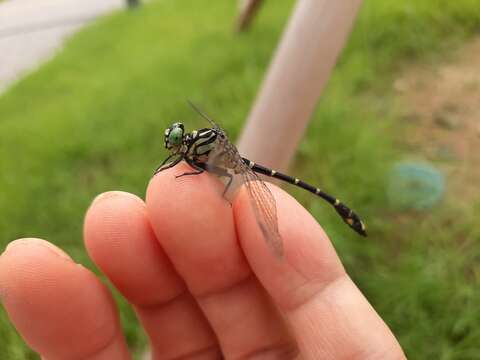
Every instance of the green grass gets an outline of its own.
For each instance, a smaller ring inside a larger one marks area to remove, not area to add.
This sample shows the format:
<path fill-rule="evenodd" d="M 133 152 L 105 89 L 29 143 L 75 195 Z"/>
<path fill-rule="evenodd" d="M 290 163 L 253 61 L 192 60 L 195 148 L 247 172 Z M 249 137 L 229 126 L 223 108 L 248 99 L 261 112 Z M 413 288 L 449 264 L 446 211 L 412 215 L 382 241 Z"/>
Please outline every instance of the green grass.
<path fill-rule="evenodd" d="M 9 90 L 0 100 L 0 245 L 19 237 L 34 236 L 49 239 L 72 255 L 75 260 L 93 268 L 83 248 L 81 230 L 84 212 L 96 193 L 113 189 L 129 191 L 142 195 L 152 171 L 166 154 L 162 149 L 163 129 L 174 120 L 184 119 L 192 129 L 201 124 L 184 102 L 187 97 L 197 101 L 236 138 L 252 102 L 293 3 L 289 0 L 267 2 L 250 33 L 235 37 L 231 32 L 235 10 L 234 2 L 212 1 L 208 10 L 199 2 L 191 0 L 179 2 L 155 2 L 133 12 L 116 14 L 96 23 L 75 36 L 55 59 Z M 413 61 L 434 62 L 439 53 L 446 53 L 480 29 L 480 11 L 477 0 L 408 0 L 400 1 L 370 0 L 365 3 L 351 38 L 297 154 L 292 172 L 348 200 L 368 221 L 371 237 L 366 240 L 355 237 L 322 203 L 299 191 L 293 191 L 327 229 L 351 275 L 397 336 L 409 357 L 421 359 L 480 359 L 480 243 L 480 230 L 475 221 L 480 216 L 480 202 L 458 206 L 445 202 L 439 209 L 423 214 L 399 214 L 389 208 L 384 193 L 386 173 L 393 162 L 405 155 L 396 144 L 402 130 L 390 85 L 396 73 Z M 8 321 L 4 312 L 0 312 L 0 359 L 32 359 L 36 356 L 27 349 Z M 117 295 L 128 340 L 133 348 L 140 349 L 146 341 L 128 305 Z"/>

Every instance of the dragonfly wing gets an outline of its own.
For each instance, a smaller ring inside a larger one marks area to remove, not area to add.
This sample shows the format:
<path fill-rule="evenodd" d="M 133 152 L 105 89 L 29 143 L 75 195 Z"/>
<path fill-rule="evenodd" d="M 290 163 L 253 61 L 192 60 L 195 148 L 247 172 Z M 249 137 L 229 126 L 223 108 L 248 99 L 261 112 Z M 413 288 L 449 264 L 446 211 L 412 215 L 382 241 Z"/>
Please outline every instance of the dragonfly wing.
<path fill-rule="evenodd" d="M 237 191 L 243 184 L 245 180 L 241 173 L 235 170 L 237 162 L 238 163 L 242 161 L 236 149 L 228 140 L 225 135 L 223 138 L 218 137 L 212 145 L 212 149 L 209 154 L 206 164 L 207 171 L 216 175 L 220 178 L 226 187 L 223 196 L 232 203 Z M 234 160 L 239 158 L 240 160 Z"/>
<path fill-rule="evenodd" d="M 249 194 L 251 205 L 255 213 L 256 219 L 265 239 L 277 257 L 282 258 L 283 256 L 283 242 L 278 227 L 277 211 L 275 198 L 268 187 L 252 170 L 247 167 L 246 171 L 243 173 L 245 180 L 245 186 Z"/>
<path fill-rule="evenodd" d="M 219 130 L 219 135 L 213 144 L 207 160 L 206 167 L 208 171 L 217 175 L 223 180 L 226 186 L 224 195 L 231 203 L 236 195 L 238 189 L 243 185 L 246 187 L 256 219 L 265 239 L 277 257 L 281 258 L 283 255 L 283 246 L 281 237 L 279 233 L 276 205 L 275 199 L 266 184 L 259 178 L 255 172 L 246 165 L 234 145 L 228 139 L 223 130 Z"/>
<path fill-rule="evenodd" d="M 225 131 L 211 118 L 204 112 L 196 105 L 191 101 L 189 100 L 187 100 L 188 103 L 192 108 L 198 114 L 210 123 L 213 127 L 214 128 L 223 132 Z"/>

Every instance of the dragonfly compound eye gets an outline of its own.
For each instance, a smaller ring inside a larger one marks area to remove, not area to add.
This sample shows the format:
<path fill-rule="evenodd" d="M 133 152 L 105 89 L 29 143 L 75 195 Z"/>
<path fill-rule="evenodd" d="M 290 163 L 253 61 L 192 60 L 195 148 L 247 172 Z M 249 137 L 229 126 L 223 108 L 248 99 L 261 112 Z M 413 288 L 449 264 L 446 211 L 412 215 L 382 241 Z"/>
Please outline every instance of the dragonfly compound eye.
<path fill-rule="evenodd" d="M 169 133 L 168 136 L 168 144 L 171 146 L 180 146 L 182 143 L 184 130 L 180 127 L 173 127 Z"/>

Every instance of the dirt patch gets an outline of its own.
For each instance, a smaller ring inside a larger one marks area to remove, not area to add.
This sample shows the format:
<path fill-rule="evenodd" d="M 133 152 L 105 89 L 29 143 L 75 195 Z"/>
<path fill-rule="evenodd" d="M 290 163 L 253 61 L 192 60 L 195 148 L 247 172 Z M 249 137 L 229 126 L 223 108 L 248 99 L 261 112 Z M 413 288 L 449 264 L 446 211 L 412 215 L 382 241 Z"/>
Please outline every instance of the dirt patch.
<path fill-rule="evenodd" d="M 466 45 L 451 57 L 448 62 L 439 64 L 433 67 L 424 65 L 411 68 L 398 79 L 394 85 L 405 108 L 404 119 L 409 122 L 406 142 L 415 154 L 434 162 L 447 174 L 449 196 L 461 197 L 467 201 L 480 198 L 480 37 Z"/>

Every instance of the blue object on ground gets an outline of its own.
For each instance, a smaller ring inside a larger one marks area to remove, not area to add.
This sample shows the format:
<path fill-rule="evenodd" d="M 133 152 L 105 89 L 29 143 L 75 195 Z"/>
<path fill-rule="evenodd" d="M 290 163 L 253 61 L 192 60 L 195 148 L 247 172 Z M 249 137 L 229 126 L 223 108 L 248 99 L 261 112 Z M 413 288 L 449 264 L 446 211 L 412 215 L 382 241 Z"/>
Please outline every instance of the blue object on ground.
<path fill-rule="evenodd" d="M 445 180 L 444 176 L 440 171 L 430 164 L 417 162 L 401 162 L 394 166 L 391 172 L 388 180 L 387 193 L 388 199 L 391 205 L 396 208 L 420 210 L 426 210 L 431 208 L 437 204 L 442 198 L 445 192 Z"/>

